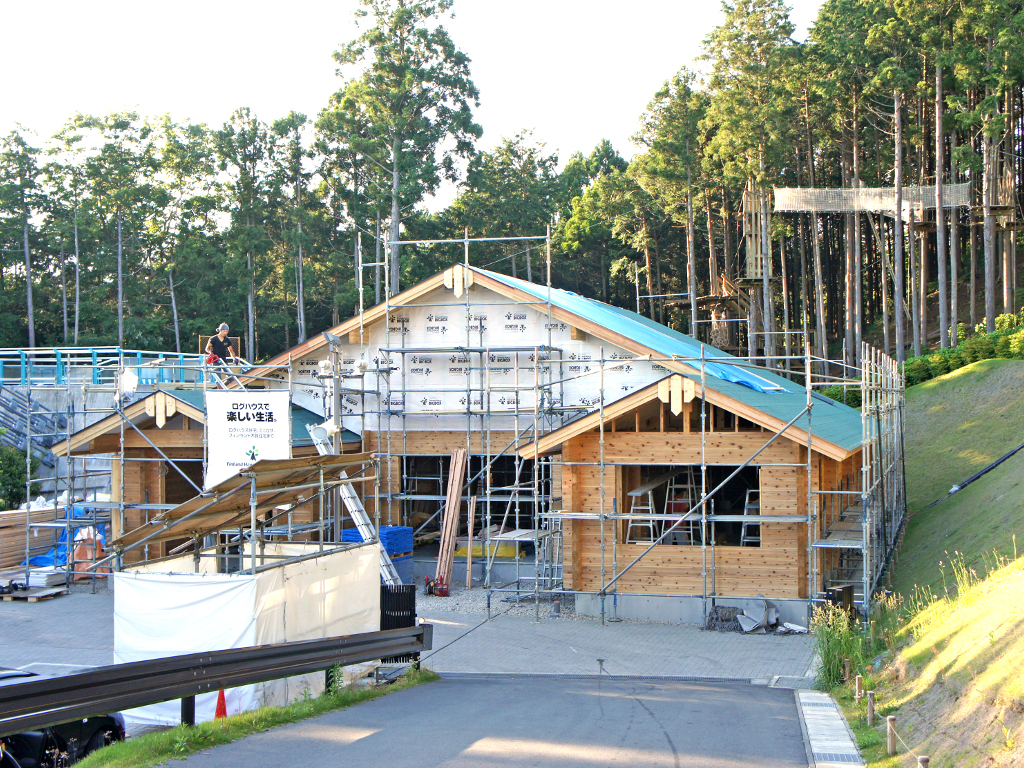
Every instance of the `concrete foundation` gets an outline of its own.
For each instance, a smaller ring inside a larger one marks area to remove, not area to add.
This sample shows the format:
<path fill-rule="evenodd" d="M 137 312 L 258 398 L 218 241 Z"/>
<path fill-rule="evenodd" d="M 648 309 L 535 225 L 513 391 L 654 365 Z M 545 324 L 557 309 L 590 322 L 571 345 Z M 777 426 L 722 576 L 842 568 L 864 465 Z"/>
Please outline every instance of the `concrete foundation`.
<path fill-rule="evenodd" d="M 649 621 L 702 624 L 704 618 L 702 597 L 662 595 L 619 595 L 607 594 L 604 599 L 605 616 Z M 806 627 L 808 623 L 808 604 L 806 600 L 781 599 L 765 599 L 779 611 L 780 621 L 790 622 Z M 575 604 L 577 613 L 592 616 L 601 616 L 601 597 L 587 593 L 576 593 Z M 755 607 L 756 599 L 717 598 L 713 601 L 709 596 L 707 600 L 708 612 L 714 605 L 738 607 L 742 609 Z"/>

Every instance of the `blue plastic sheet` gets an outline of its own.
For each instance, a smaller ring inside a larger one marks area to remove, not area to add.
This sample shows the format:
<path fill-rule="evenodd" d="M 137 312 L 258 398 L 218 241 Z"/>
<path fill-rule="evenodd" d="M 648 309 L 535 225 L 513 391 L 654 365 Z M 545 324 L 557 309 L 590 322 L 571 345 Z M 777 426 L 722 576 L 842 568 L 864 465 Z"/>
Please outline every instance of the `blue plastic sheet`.
<path fill-rule="evenodd" d="M 68 559 L 67 528 L 61 530 L 57 544 L 44 554 L 32 557 L 28 561 L 29 565 L 36 567 L 62 567 L 66 565 Z M 72 520 L 92 515 L 92 509 L 84 506 L 73 505 L 72 510 Z M 106 524 L 99 524 L 96 535 L 105 549 Z M 78 523 L 72 522 L 72 531 L 91 525 L 90 521 L 85 521 Z"/>

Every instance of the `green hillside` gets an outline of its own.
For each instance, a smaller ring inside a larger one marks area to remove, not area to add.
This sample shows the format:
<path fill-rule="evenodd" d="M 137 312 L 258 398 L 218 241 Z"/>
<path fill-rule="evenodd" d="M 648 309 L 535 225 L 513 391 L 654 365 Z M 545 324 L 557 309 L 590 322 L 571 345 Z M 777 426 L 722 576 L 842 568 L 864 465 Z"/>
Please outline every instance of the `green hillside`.
<path fill-rule="evenodd" d="M 993 359 L 978 362 L 907 390 L 906 462 L 909 524 L 901 556 L 892 576 L 895 589 L 907 595 L 916 584 L 934 589 L 942 587 L 942 563 L 947 564 L 953 551 L 963 552 L 967 566 L 976 567 L 995 550 L 1013 557 L 1015 533 L 1019 550 L 1024 554 L 1024 450 L 964 490 L 926 511 L 922 508 L 945 495 L 954 483 L 961 482 L 1024 441 L 1024 361 Z"/>

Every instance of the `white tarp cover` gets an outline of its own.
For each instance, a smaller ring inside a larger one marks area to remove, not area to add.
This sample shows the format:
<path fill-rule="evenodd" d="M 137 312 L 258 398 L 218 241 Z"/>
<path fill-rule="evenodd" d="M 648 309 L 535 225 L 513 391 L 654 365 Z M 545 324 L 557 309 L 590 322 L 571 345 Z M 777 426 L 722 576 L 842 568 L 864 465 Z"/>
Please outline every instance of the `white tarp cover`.
<path fill-rule="evenodd" d="M 346 551 L 285 566 L 257 574 L 180 573 L 154 573 L 153 569 L 163 567 L 180 571 L 192 568 L 192 555 L 114 574 L 114 663 L 124 663 L 191 653 L 360 633 L 379 630 L 379 554 L 376 543 Z M 317 673 L 225 690 L 228 715 L 267 705 L 285 705 L 301 697 L 305 691 L 314 696 L 323 691 L 324 674 Z M 176 700 L 125 711 L 125 720 L 134 725 L 176 725 L 180 720 L 180 702 Z M 216 711 L 217 693 L 196 696 L 196 722 L 212 720 Z M 318 545 L 287 543 L 266 545 L 266 554 L 300 555 L 314 550 Z M 347 671 L 354 677 L 369 665 L 360 665 Z M 217 562 L 211 558 L 202 558 L 202 564 Z"/>
<path fill-rule="evenodd" d="M 208 442 L 205 487 L 209 489 L 262 459 L 291 459 L 291 443 L 290 398 L 288 391 L 212 391 L 206 393 L 206 409 Z"/>

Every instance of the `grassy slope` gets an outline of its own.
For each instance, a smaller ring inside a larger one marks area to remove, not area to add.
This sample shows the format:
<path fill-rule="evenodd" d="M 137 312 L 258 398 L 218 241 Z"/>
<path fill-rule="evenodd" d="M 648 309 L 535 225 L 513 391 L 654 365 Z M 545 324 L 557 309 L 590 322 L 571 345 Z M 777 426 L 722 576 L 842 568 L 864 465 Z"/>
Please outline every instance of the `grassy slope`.
<path fill-rule="evenodd" d="M 987 359 L 907 390 L 906 442 L 908 508 L 912 515 L 893 581 L 895 589 L 907 596 L 917 584 L 934 591 L 941 589 L 943 576 L 939 563 L 948 563 L 951 552 L 963 552 L 968 565 L 977 568 L 994 550 L 1013 555 L 1013 534 L 1017 535 L 1019 551 L 1024 552 L 1024 485 L 1024 450 L 964 490 L 926 511 L 922 508 L 945 495 L 953 484 L 962 481 L 1024 441 L 1024 361 Z"/>
<path fill-rule="evenodd" d="M 1024 557 L 1002 565 L 983 580 L 961 570 L 956 597 L 941 597 L 919 613 L 908 627 L 912 637 L 885 672 L 867 671 L 866 688 L 874 690 L 882 714 L 895 713 L 898 732 L 915 753 L 930 755 L 932 768 L 977 768 L 992 766 L 1019 766 L 1024 764 L 1024 608 L 1019 599 L 1024 586 Z M 897 759 L 885 758 L 884 728 L 870 729 L 866 723 L 865 703 L 856 704 L 847 688 L 838 697 L 856 734 L 863 753 L 872 768 L 916 765 L 916 761 L 900 747 Z"/>
<path fill-rule="evenodd" d="M 950 489 L 1024 441 L 1024 361 L 990 360 L 977 363 L 907 390 L 907 498 L 912 517 L 893 577 L 894 587 L 917 612 L 910 625 L 888 641 L 906 637 L 886 669 L 864 668 L 866 688 L 875 691 L 881 714 L 896 714 L 898 733 L 917 754 L 929 754 L 932 767 L 1024 766 L 1024 602 L 1024 451 L 963 490 L 927 511 L 922 508 L 945 495 Z M 855 703 L 848 687 L 836 692 L 871 768 L 916 766 L 917 760 L 900 746 L 895 758 L 886 758 L 884 727 L 867 727 L 864 702 Z M 978 577 L 995 568 L 997 558 L 1000 566 L 982 581 Z M 926 589 L 915 595 L 915 584 Z"/>

